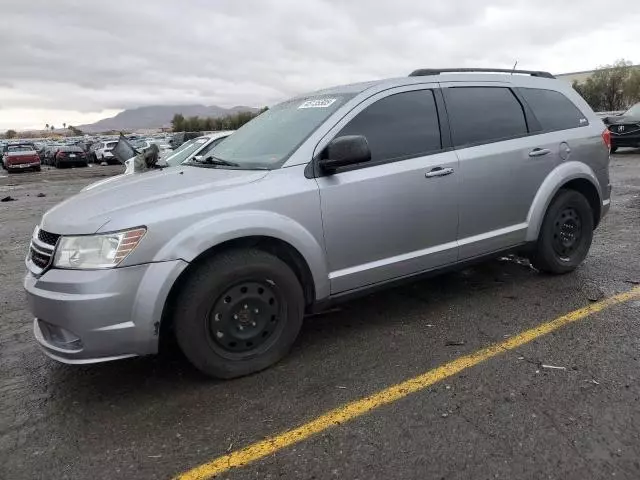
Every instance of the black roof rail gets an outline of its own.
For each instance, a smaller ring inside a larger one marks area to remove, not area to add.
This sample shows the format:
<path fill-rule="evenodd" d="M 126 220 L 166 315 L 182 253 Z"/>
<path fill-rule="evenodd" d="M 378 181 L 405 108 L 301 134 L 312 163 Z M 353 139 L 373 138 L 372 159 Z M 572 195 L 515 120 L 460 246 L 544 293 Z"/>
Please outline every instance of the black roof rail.
<path fill-rule="evenodd" d="M 555 78 L 551 73 L 543 71 L 522 70 L 512 69 L 486 68 L 445 68 L 443 69 L 419 69 L 414 71 L 409 75 L 410 77 L 419 76 L 438 75 L 442 73 L 461 72 L 490 72 L 526 74 L 536 77 L 549 78 Z"/>

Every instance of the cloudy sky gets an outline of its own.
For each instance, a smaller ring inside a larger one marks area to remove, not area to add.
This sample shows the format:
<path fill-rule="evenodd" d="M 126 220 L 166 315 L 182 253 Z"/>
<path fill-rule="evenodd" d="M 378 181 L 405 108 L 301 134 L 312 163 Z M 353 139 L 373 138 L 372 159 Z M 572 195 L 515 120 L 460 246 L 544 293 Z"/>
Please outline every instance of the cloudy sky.
<path fill-rule="evenodd" d="M 130 107 L 159 104 L 203 104 L 229 107 L 237 105 L 260 106 L 272 104 L 295 94 L 337 84 L 384 77 L 402 76 L 419 67 L 482 66 L 511 67 L 517 59 L 519 68 L 542 69 L 558 73 L 590 69 L 623 58 L 640 64 L 640 0 L 625 1 L 623 9 L 608 10 L 611 4 L 600 0 L 181 0 L 11 0 L 2 2 L 0 37 L 0 129 L 42 128 L 46 122 L 55 125 L 88 123 Z"/>

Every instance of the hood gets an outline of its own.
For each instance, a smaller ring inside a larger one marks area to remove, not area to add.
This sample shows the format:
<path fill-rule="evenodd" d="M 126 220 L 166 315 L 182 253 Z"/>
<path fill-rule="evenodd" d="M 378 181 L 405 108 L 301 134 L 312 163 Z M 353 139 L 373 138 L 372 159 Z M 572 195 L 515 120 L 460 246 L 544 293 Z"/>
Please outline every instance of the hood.
<path fill-rule="evenodd" d="M 175 202 L 177 198 L 183 199 L 231 189 L 237 186 L 257 181 L 265 177 L 269 171 L 223 169 L 219 168 L 175 167 L 157 171 L 152 171 L 142 174 L 122 175 L 98 182 L 49 210 L 42 219 L 41 228 L 46 231 L 59 234 L 88 234 L 96 232 L 113 218 L 124 215 L 129 211 L 137 211 L 161 208 Z"/>

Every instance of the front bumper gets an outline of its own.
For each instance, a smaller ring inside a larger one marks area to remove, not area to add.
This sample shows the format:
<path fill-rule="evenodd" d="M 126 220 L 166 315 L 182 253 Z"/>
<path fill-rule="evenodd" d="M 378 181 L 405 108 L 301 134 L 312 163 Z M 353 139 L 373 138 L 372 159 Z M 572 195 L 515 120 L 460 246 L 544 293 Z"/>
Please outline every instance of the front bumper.
<path fill-rule="evenodd" d="M 188 264 L 180 260 L 103 270 L 73 270 L 51 269 L 38 277 L 29 272 L 23 280 L 30 310 L 36 318 L 34 322 L 34 335 L 44 352 L 53 359 L 66 363 L 92 363 L 156 353 L 158 348 L 158 334 L 164 306 L 170 290 L 177 278 Z"/>

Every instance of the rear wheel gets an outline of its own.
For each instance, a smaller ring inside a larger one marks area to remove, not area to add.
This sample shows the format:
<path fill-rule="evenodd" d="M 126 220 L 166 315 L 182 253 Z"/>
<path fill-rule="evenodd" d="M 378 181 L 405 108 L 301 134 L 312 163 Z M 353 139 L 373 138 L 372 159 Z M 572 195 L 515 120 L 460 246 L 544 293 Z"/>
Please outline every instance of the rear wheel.
<path fill-rule="evenodd" d="M 571 272 L 580 265 L 588 253 L 593 237 L 594 221 L 593 212 L 587 199 L 577 191 L 571 190 L 560 190 L 546 212 L 531 262 L 538 269 L 547 273 L 560 274 Z"/>
<path fill-rule="evenodd" d="M 223 253 L 203 262 L 189 276 L 176 300 L 174 312 L 174 324 L 177 341 L 185 355 L 198 369 L 210 376 L 227 379 L 250 374 L 266 368 L 278 361 L 289 351 L 301 328 L 304 310 L 304 300 L 302 288 L 295 274 L 288 265 L 276 257 L 259 250 L 237 250 Z"/>
<path fill-rule="evenodd" d="M 618 147 L 614 147 L 612 146 L 610 150 L 610 153 L 615 153 L 617 151 Z"/>
<path fill-rule="evenodd" d="M 41 171 L 41 167 L 39 166 L 36 167 L 35 166 L 33 170 L 36 172 L 40 172 Z"/>

